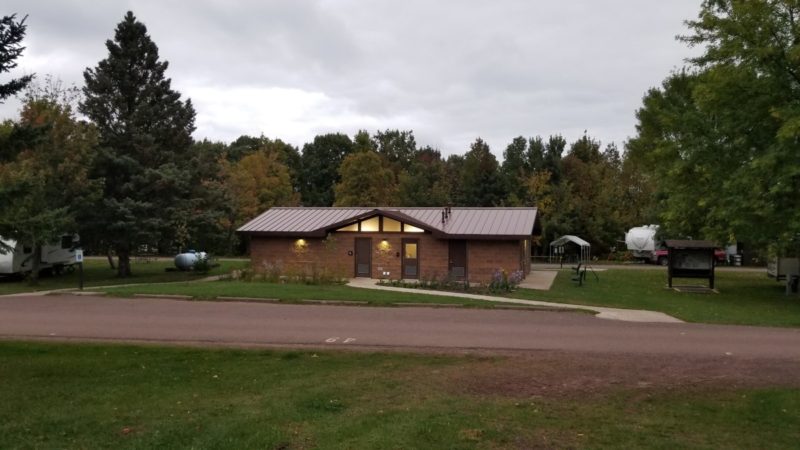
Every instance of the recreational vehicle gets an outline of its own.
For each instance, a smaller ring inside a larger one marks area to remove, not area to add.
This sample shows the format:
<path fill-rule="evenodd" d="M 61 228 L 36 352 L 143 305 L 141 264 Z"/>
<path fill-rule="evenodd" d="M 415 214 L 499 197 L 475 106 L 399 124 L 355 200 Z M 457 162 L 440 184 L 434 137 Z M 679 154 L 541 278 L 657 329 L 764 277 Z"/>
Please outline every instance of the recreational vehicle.
<path fill-rule="evenodd" d="M 0 250 L 0 276 L 23 274 L 29 273 L 32 269 L 33 263 L 33 248 L 18 242 L 0 237 L 3 246 Z M 58 243 L 43 245 L 39 270 L 47 269 L 58 272 L 77 263 L 75 245 L 78 241 L 78 235 L 63 235 Z"/>

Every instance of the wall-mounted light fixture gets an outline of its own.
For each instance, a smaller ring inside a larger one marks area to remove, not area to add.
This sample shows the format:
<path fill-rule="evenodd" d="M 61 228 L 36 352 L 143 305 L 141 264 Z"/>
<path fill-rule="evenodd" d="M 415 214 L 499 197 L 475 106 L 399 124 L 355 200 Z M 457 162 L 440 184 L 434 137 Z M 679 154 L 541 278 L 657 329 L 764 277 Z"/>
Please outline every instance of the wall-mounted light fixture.
<path fill-rule="evenodd" d="M 303 252 L 307 249 L 308 245 L 307 241 L 303 239 L 298 239 L 294 242 L 293 246 L 295 252 L 299 253 Z"/>

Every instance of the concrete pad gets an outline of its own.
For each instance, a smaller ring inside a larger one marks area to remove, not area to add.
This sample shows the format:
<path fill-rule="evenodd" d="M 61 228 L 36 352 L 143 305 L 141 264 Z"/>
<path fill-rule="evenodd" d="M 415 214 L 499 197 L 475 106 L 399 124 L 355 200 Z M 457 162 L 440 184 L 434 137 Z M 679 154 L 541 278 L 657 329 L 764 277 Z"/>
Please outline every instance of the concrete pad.
<path fill-rule="evenodd" d="M 542 290 L 550 290 L 555 279 L 559 271 L 551 270 L 532 270 L 528 276 L 520 283 L 519 287 L 527 289 Z"/>

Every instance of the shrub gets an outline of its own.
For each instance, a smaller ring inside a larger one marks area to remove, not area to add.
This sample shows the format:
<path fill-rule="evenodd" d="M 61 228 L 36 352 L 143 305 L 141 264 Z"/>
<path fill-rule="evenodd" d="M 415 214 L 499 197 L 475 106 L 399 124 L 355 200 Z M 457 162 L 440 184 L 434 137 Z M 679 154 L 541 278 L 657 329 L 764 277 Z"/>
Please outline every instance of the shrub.
<path fill-rule="evenodd" d="M 205 254 L 197 254 L 197 257 L 192 266 L 192 271 L 199 273 L 207 273 L 211 269 L 211 265 L 210 258 Z"/>

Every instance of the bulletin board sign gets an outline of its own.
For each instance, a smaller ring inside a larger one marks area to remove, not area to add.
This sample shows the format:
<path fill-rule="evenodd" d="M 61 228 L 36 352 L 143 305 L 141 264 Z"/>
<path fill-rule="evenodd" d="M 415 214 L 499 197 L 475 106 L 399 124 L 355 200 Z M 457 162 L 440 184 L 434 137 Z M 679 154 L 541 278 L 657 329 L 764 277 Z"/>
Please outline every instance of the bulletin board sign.
<path fill-rule="evenodd" d="M 708 241 L 680 240 L 667 240 L 666 245 L 668 252 L 668 281 L 670 289 L 673 285 L 673 278 L 686 278 L 707 279 L 709 284 L 709 289 L 714 289 L 714 285 L 715 275 L 714 270 L 715 266 L 714 253 L 715 246 L 713 242 Z"/>

